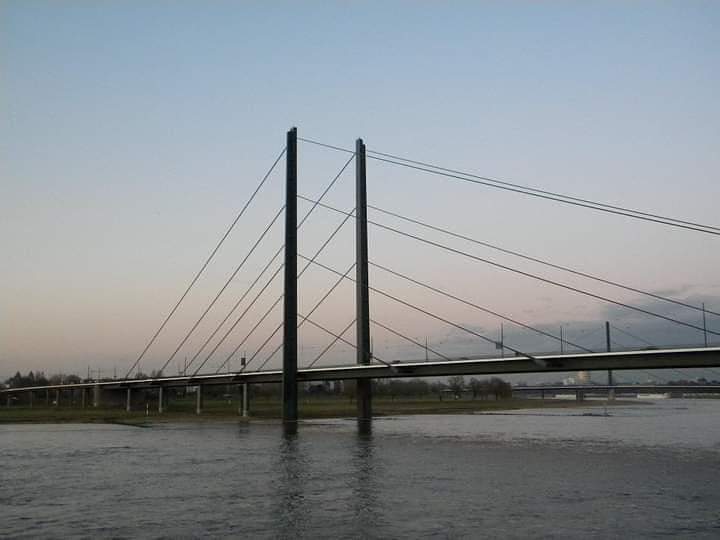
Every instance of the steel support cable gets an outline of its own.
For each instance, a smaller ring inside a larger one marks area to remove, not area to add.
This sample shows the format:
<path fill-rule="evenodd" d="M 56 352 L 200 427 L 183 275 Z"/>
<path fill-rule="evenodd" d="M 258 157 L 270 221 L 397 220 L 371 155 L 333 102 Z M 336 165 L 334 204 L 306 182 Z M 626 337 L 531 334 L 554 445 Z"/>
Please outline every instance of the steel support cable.
<path fill-rule="evenodd" d="M 349 213 L 343 212 L 345 214 L 345 218 L 333 231 L 318 249 L 311 260 L 307 262 L 301 271 L 297 275 L 296 279 L 300 279 L 305 272 L 315 260 L 324 250 L 327 246 L 352 216 L 356 210 L 353 208 Z M 238 321 L 236 321 L 236 324 L 232 326 L 213 350 L 210 355 L 222 344 L 229 334 L 234 328 Z M 218 372 L 224 366 L 237 351 L 237 347 L 228 357 L 225 361 L 218 369 Z M 323 204 L 318 202 L 319 205 Z"/>
<path fill-rule="evenodd" d="M 720 336 L 720 333 L 705 329 L 701 327 L 622 302 L 615 300 L 587 291 L 553 280 L 546 278 L 477 256 L 455 248 L 450 247 L 392 227 L 368 220 L 368 223 L 379 228 L 386 230 L 459 255 L 508 271 L 562 288 L 641 313 L 652 316 L 690 328 L 695 330 L 709 333 Z M 345 212 L 341 210 L 325 204 L 321 202 L 320 206 L 345 215 Z"/>
<path fill-rule="evenodd" d="M 637 369 L 632 370 L 634 371 L 638 371 L 650 377 L 655 377 L 659 378 L 666 383 L 670 380 L 657 374 L 654 374 L 648 371 Z M 611 344 L 626 350 L 634 350 L 634 348 L 618 342 L 611 338 Z M 657 368 L 662 369 L 669 371 L 673 371 L 679 374 L 684 377 L 686 375 L 674 368 Z"/>
<path fill-rule="evenodd" d="M 297 314 L 303 318 L 303 320 L 307 322 L 332 336 L 337 340 L 341 340 L 345 343 L 354 348 L 357 348 L 356 345 L 348 341 L 319 324 L 312 320 L 307 316 L 303 316 L 299 313 Z M 280 346 L 271 353 L 255 371 L 260 371 L 279 350 Z M 275 331 L 273 335 L 282 327 L 282 323 Z M 264 343 L 261 347 L 257 352 L 259 352 L 263 348 L 266 343 Z"/>
<path fill-rule="evenodd" d="M 340 340 L 352 347 L 352 348 L 357 349 L 357 345 L 350 342 L 344 339 L 341 334 L 336 334 L 325 327 L 314 321 L 310 319 L 307 319 L 310 324 L 324 331 L 338 340 Z M 394 369 L 394 366 L 380 357 L 374 354 L 371 355 L 371 360 L 376 360 L 379 362 L 392 369 Z"/>
<path fill-rule="evenodd" d="M 720 316 L 720 313 L 709 310 L 684 302 L 630 286 L 554 263 L 516 251 L 508 249 L 458 233 L 412 218 L 368 204 L 368 207 L 376 211 L 447 235 L 524 259 L 583 277 L 650 297 L 698 311 L 703 311 L 708 314 Z"/>
<path fill-rule="evenodd" d="M 353 263 L 343 276 L 337 279 L 333 285 L 321 298 L 310 311 L 307 316 L 303 317 L 301 316 L 302 320 L 297 325 L 297 329 L 301 328 L 307 318 L 313 314 L 320 306 L 344 280 L 344 276 L 348 274 L 357 265 Z M 284 345 L 281 343 L 262 364 L 258 370 L 268 362 L 280 349 Z M 305 268 L 311 264 L 307 263 Z"/>
<path fill-rule="evenodd" d="M 357 319 L 353 319 L 338 335 L 338 336 L 334 338 L 332 342 L 329 343 L 307 367 L 306 369 L 308 369 L 315 365 L 315 363 L 321 359 L 342 337 L 346 333 L 350 330 L 351 327 L 355 324 Z"/>
<path fill-rule="evenodd" d="M 338 340 L 342 341 L 353 348 L 357 350 L 357 345 L 350 342 L 342 337 L 342 335 L 333 332 L 325 327 L 314 321 L 308 318 L 308 322 L 312 325 L 327 333 Z M 392 369 L 394 369 L 394 366 L 388 362 L 377 356 L 373 355 L 372 358 Z"/>
<path fill-rule="evenodd" d="M 382 265 L 370 261 L 369 264 L 384 271 L 451 299 L 483 312 L 487 313 L 510 322 L 516 325 L 553 339 L 570 345 L 586 352 L 593 352 L 592 350 L 555 335 L 519 321 L 464 299 L 399 272 Z"/>
<path fill-rule="evenodd" d="M 300 316 L 309 323 L 332 336 L 334 339 L 330 346 L 334 345 L 338 340 L 342 341 L 351 347 L 357 349 L 356 345 L 343 338 L 342 335 L 349 329 L 349 325 L 340 335 L 335 333 L 306 316 L 304 316 L 299 313 Z M 271 355 L 267 357 L 265 361 L 257 368 L 256 372 L 261 370 L 274 355 L 278 352 L 279 348 L 276 348 Z M 377 357 L 375 359 L 393 369 L 392 365 Z M 308 368 L 312 366 L 319 357 L 312 362 Z M 273 334 L 277 332 L 282 325 L 280 325 Z M 262 348 L 266 344 L 263 344 Z M 330 347 L 326 347 L 327 350 Z"/>
<path fill-rule="evenodd" d="M 325 332 L 331 336 L 351 347 L 354 349 L 357 349 L 357 345 L 345 339 L 339 334 L 335 333 L 311 319 L 307 316 L 304 316 L 305 320 L 313 326 Z"/>
<path fill-rule="evenodd" d="M 246 366 L 242 367 L 240 373 L 246 370 L 247 365 L 251 363 L 264 348 L 267 344 L 277 333 L 283 326 L 284 322 L 281 322 L 265 340 L 247 362 Z M 256 371 L 260 371 L 265 365 L 279 349 L 279 347 L 266 359 Z"/>
<path fill-rule="evenodd" d="M 439 166 L 372 150 L 367 150 L 368 157 L 375 160 L 468 182 L 567 204 L 638 219 L 715 235 L 720 235 L 720 227 L 713 226 L 674 218 L 594 201 L 530 187 Z M 353 151 L 309 139 L 301 138 L 305 142 L 344 152 Z"/>
<path fill-rule="evenodd" d="M 237 326 L 271 284 L 284 267 L 284 263 L 278 267 L 270 278 L 245 309 L 235 321 L 228 329 L 220 340 L 215 345 L 211 351 L 207 355 L 195 372 L 197 374 L 227 338 L 230 334 Z M 226 361 L 221 367 L 226 364 L 229 357 Z M 282 294 L 281 296 L 278 298 L 282 298 Z"/>
<path fill-rule="evenodd" d="M 303 317 L 303 322 L 306 321 L 336 338 L 336 342 L 339 338 L 344 342 L 352 347 L 356 348 L 356 345 L 351 343 L 310 319 L 306 316 Z M 246 365 L 247 366 L 264 347 L 267 343 L 282 327 L 284 323 L 281 323 L 265 341 L 256 352 Z M 273 351 L 262 363 L 255 371 L 261 371 L 264 366 L 274 357 L 283 345 L 282 341 L 280 346 L 273 350 Z"/>
<path fill-rule="evenodd" d="M 658 346 L 641 337 L 629 332 L 619 328 L 614 325 L 610 324 L 610 327 L 619 332 L 631 338 L 641 342 L 650 347 L 656 347 Z M 699 368 L 690 368 L 693 369 L 698 369 L 703 370 L 716 376 L 718 375 L 718 371 L 715 368 L 703 367 Z M 685 374 L 673 369 L 676 373 L 680 373 L 681 375 L 685 376 Z"/>
<path fill-rule="evenodd" d="M 253 283 L 233 307 L 222 321 L 216 328 L 211 335 L 192 358 L 188 366 L 192 364 L 197 357 L 213 337 L 219 332 L 221 328 L 229 318 L 235 311 L 239 305 L 270 265 L 275 258 L 281 254 L 284 248 L 284 244 L 278 250 L 267 265 L 260 273 Z M 317 207 L 318 205 L 332 188 L 355 157 L 354 154 L 341 168 L 339 171 L 329 183 L 321 194 L 316 203 L 308 210 L 300 221 L 297 226 L 297 230 L 299 230 Z"/>
<path fill-rule="evenodd" d="M 234 355 L 250 337 L 265 320 L 282 299 L 284 295 L 280 295 L 275 301 L 256 324 L 253 327 L 250 331 L 228 356 L 222 364 L 218 368 L 215 373 L 218 373 L 225 366 Z M 198 373 L 196 372 L 193 376 L 194 376 Z"/>
<path fill-rule="evenodd" d="M 707 229 L 720 231 L 720 227 L 713 226 L 691 221 L 679 219 L 620 206 L 595 201 L 531 187 L 465 172 L 451 169 L 431 164 L 400 157 L 378 151 L 368 150 L 367 152 L 371 154 L 435 169 L 449 173 L 461 175 L 487 182 L 498 184 L 552 197 L 556 197 L 567 200 L 559 202 L 566 202 L 573 201 L 577 203 L 584 203 L 591 206 L 595 209 L 602 210 L 602 208 L 638 215 L 633 217 L 644 216 L 648 218 L 656 218 L 665 222 L 669 222 Z M 369 156 L 373 159 L 379 159 L 375 157 Z M 673 225 L 673 223 L 665 223 L 669 225 Z"/>
<path fill-rule="evenodd" d="M 645 339 L 626 331 L 619 328 L 614 325 L 610 324 L 610 328 L 611 328 L 619 332 L 648 346 L 655 347 L 657 346 L 650 342 Z"/>
<path fill-rule="evenodd" d="M 142 359 L 172 317 L 211 261 L 214 257 L 237 223 L 254 199 L 284 154 L 287 148 L 284 148 L 275 160 L 270 168 L 264 176 L 248 200 L 242 208 L 210 254 L 183 293 L 168 315 L 125 375 L 126 380 Z"/>
<path fill-rule="evenodd" d="M 369 158 L 441 176 L 458 179 L 490 187 L 563 203 L 571 205 L 636 219 L 713 235 L 720 236 L 720 231 L 717 227 L 702 225 L 697 226 L 691 225 L 684 225 L 678 220 L 674 220 L 673 218 L 659 219 L 623 211 L 613 210 L 612 209 L 563 199 L 510 187 L 502 186 L 478 180 L 466 178 L 461 176 L 440 171 L 434 170 L 375 156 L 368 155 Z"/>
<path fill-rule="evenodd" d="M 350 266 L 346 272 L 336 280 L 336 281 L 331 287 L 320 299 L 313 307 L 307 315 L 303 316 L 298 313 L 302 320 L 300 322 L 297 327 L 300 328 L 308 317 L 312 316 L 315 312 L 320 306 L 344 280 L 344 279 L 356 266 L 355 262 L 350 265 Z"/>
<path fill-rule="evenodd" d="M 188 367 L 192 365 L 197 358 L 229 319 L 243 301 L 259 281 L 271 265 L 282 252 L 284 246 L 281 247 L 268 262 L 255 279 L 245 291 L 231 309 L 225 317 L 217 326 L 210 336 L 206 340 L 191 359 L 187 366 Z M 279 272 L 282 266 L 275 272 Z"/>
<path fill-rule="evenodd" d="M 426 351 L 429 351 L 447 361 L 451 361 L 452 359 L 432 348 L 427 346 L 404 334 L 376 320 L 371 318 L 370 322 L 401 338 L 421 348 Z"/>
<path fill-rule="evenodd" d="M 496 344 L 496 340 L 490 338 L 456 323 L 442 317 L 413 304 L 392 295 L 369 285 L 368 289 L 394 301 L 456 328 L 466 332 L 492 344 Z M 540 362 L 540 360 L 529 354 L 504 344 L 504 348 L 516 354 L 527 358 L 535 362 Z M 338 275 L 342 275 L 342 273 L 330 267 L 316 261 L 313 261 L 314 264 L 329 271 Z M 356 282 L 354 278 L 347 276 L 345 279 Z M 297 255 L 303 259 L 310 260 L 308 258 L 300 254 Z"/>
<path fill-rule="evenodd" d="M 166 368 L 202 321 L 215 304 L 250 257 L 265 237 L 282 213 L 285 208 L 283 205 L 269 223 L 243 259 L 228 278 L 224 284 L 213 299 L 193 325 L 167 360 L 160 369 L 160 373 Z"/>
<path fill-rule="evenodd" d="M 586 334 L 583 334 L 584 331 L 581 331 L 581 335 L 577 336 L 576 339 L 589 340 L 589 338 L 602 330 L 604 332 L 604 328 L 600 327 L 602 328 L 597 328 L 593 330 Z"/>
<path fill-rule="evenodd" d="M 355 157 L 354 153 L 348 160 L 341 168 L 329 184 L 325 189 L 317 200 L 317 202 L 313 202 L 313 205 L 300 222 L 297 227 L 298 229 L 301 227 L 318 205 L 324 198 L 340 177 L 351 163 Z"/>

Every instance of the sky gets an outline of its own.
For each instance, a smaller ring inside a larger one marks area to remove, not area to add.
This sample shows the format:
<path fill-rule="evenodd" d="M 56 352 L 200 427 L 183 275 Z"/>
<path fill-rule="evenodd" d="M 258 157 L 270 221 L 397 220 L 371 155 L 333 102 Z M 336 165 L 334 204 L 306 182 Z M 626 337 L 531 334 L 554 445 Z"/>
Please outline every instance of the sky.
<path fill-rule="evenodd" d="M 62 1 L 0 1 L 0 339 L 0 378 L 30 370 L 85 373 L 89 369 L 124 375 L 284 146 L 287 129 L 296 125 L 300 136 L 350 149 L 361 136 L 368 148 L 530 186 L 716 226 L 720 162 L 720 55 L 720 6 L 715 2 L 338 2 Z M 720 238 L 523 196 L 368 160 L 368 202 L 482 240 L 640 288 L 720 311 Z M 424 245 L 370 226 L 370 259 L 512 318 L 579 340 L 594 348 L 603 345 L 594 331 L 606 320 L 655 344 L 700 344 L 702 334 Z M 175 348 L 284 202 L 282 160 L 213 262 L 139 366 L 146 373 L 168 363 L 171 373 L 191 358 L 283 242 L 280 219 L 174 358 Z M 370 218 L 514 267 L 699 325 L 701 315 L 418 228 L 370 211 Z M 492 351 L 491 346 L 374 293 L 371 299 L 372 318 L 450 354 Z M 439 297 L 373 268 L 370 284 L 496 339 L 501 319 Z M 251 357 L 281 320 L 277 307 L 245 343 L 241 342 L 281 292 L 278 277 L 208 362 L 209 369 L 237 368 L 240 353 Z M 299 191 L 316 198 L 349 158 L 345 153 L 299 143 Z M 354 318 L 353 284 L 344 282 L 312 318 L 338 333 Z M 300 251 L 313 254 L 343 217 L 317 208 L 300 231 Z M 343 272 L 354 262 L 352 221 L 334 238 L 319 260 Z M 372 347 L 386 359 L 423 357 L 425 351 L 375 326 Z M 300 309 L 308 312 L 336 278 L 313 266 L 300 280 Z M 310 363 L 332 338 L 307 323 L 300 330 L 300 364 Z M 348 211 L 354 208 L 352 163 L 326 197 L 329 205 Z M 559 348 L 507 323 L 506 342 L 533 349 Z M 320 363 L 354 362 L 353 350 L 340 343 Z M 279 342 L 276 334 L 252 363 L 259 365 Z M 720 333 L 720 317 L 707 315 L 708 327 Z M 222 362 L 240 342 L 238 353 L 223 367 Z M 644 344 L 616 336 L 629 347 Z M 277 354 L 265 366 L 277 366 Z"/>

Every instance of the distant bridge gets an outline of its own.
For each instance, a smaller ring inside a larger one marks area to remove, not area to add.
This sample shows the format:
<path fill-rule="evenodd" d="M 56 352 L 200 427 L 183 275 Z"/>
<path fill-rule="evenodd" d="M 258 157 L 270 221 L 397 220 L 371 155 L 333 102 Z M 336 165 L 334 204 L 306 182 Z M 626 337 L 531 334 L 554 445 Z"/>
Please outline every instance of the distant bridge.
<path fill-rule="evenodd" d="M 594 395 L 608 396 L 606 395 L 651 394 L 720 394 L 720 385 L 702 384 L 690 385 L 660 384 L 622 384 L 618 385 L 552 385 L 530 386 L 515 386 L 512 390 L 514 395 L 521 395 L 547 397 L 562 395 L 573 394 L 579 399 Z"/>

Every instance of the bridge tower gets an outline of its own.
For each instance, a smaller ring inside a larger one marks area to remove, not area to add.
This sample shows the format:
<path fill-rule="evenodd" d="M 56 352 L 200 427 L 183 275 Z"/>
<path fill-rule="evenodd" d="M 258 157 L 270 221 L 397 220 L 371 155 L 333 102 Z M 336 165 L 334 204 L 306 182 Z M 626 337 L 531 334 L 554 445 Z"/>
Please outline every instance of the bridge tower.
<path fill-rule="evenodd" d="M 297 355 L 297 128 L 293 127 L 287 134 L 286 157 L 286 185 L 284 271 L 283 358 L 282 395 L 283 421 L 286 430 L 295 431 L 298 417 Z"/>
<path fill-rule="evenodd" d="M 356 140 L 356 162 L 356 320 L 357 364 L 369 365 L 371 361 L 370 340 L 369 303 L 367 212 L 366 167 L 366 148 L 361 138 Z M 357 405 L 357 416 L 359 422 L 369 422 L 372 417 L 372 379 L 358 379 L 356 383 Z"/>

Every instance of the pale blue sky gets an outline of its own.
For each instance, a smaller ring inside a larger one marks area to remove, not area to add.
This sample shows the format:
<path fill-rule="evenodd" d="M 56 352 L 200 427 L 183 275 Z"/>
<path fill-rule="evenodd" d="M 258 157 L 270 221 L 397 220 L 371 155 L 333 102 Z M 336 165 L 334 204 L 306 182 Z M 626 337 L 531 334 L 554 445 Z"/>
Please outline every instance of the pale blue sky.
<path fill-rule="evenodd" d="M 11 1 L 0 1 L 0 249 L 0 376 L 27 369 L 84 371 L 87 365 L 120 368 L 131 363 L 283 145 L 286 130 L 296 124 L 301 135 L 349 147 L 361 135 L 369 147 L 526 184 L 716 225 L 720 162 L 720 69 L 720 6 L 715 2 L 417 2 L 323 3 Z M 369 163 L 369 201 L 499 244 L 651 290 L 673 290 L 678 297 L 717 304 L 720 294 L 718 238 L 589 212 Z M 530 323 L 552 325 L 604 320 L 608 312 L 602 304 L 431 251 L 373 230 L 370 256 Z M 146 371 L 158 366 L 281 203 L 282 189 L 278 173 L 169 331 L 147 358 Z M 300 146 L 300 191 L 316 196 L 344 161 L 343 155 Z M 496 328 L 499 321 L 441 302 L 374 273 L 375 282 L 477 328 Z M 372 306 L 376 317 L 408 332 L 442 341 L 449 331 L 377 299 Z M 352 288 L 348 284 L 318 317 L 337 331 L 352 319 Z M 307 251 L 320 244 L 338 217 L 318 211 L 301 242 Z M 344 271 L 352 261 L 352 232 L 349 228 L 324 259 Z M 303 306 L 311 305 L 329 278 L 316 270 L 301 285 Z M 352 174 L 347 174 L 328 200 L 343 208 L 352 209 Z M 390 357 L 416 354 L 379 332 L 374 341 Z M 308 329 L 301 334 L 305 360 L 326 340 Z M 640 305 L 641 298 L 563 277 L 566 281 Z M 474 247 L 474 252 L 554 277 L 561 276 Z M 251 271 L 238 278 L 236 296 L 253 276 Z M 260 269 L 267 254 L 258 254 L 248 270 Z M 190 344 L 199 344 L 223 309 Z M 697 324 L 696 313 L 677 314 Z M 271 239 L 280 243 L 279 227 Z"/>

